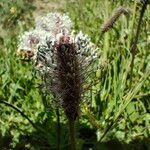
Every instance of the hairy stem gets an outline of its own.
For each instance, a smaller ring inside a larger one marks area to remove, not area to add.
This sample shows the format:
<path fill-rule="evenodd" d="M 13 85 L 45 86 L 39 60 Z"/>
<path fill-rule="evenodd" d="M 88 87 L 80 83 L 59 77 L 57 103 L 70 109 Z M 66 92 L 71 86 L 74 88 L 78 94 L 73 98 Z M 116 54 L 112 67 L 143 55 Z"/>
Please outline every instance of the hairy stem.
<path fill-rule="evenodd" d="M 69 134 L 70 138 L 69 136 L 70 140 L 70 150 L 78 150 L 76 148 L 76 144 L 75 131 L 75 120 L 71 119 L 68 119 L 69 126 L 69 130 L 70 136 Z"/>

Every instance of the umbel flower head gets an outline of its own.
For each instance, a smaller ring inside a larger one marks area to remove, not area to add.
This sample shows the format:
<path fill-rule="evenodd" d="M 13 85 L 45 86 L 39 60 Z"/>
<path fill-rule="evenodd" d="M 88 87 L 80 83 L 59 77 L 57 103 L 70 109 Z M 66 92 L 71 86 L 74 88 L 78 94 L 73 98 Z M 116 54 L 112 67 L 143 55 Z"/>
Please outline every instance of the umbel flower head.
<path fill-rule="evenodd" d="M 91 42 L 87 35 L 85 35 L 81 32 L 74 34 L 71 30 L 71 24 L 69 17 L 64 16 L 62 20 L 58 13 L 54 14 L 51 13 L 44 18 L 39 18 L 39 22 L 36 25 L 40 32 L 38 34 L 37 28 L 31 32 L 26 33 L 21 39 L 21 45 L 26 45 L 26 40 L 29 44 L 26 48 L 32 48 L 28 50 L 35 49 L 31 58 L 33 62 L 35 69 L 39 71 L 45 77 L 46 81 L 46 87 L 51 90 L 51 92 L 55 94 L 58 98 L 57 102 L 62 105 L 68 118 L 75 121 L 79 114 L 79 106 L 80 104 L 83 84 L 85 81 L 89 71 L 89 66 L 93 64 L 97 57 L 95 46 Z M 37 35 L 34 37 L 35 34 L 31 34 L 37 31 Z M 59 22 L 59 27 L 54 25 Z M 58 22 L 56 20 L 59 18 Z M 70 25 L 67 24 L 70 23 Z"/>

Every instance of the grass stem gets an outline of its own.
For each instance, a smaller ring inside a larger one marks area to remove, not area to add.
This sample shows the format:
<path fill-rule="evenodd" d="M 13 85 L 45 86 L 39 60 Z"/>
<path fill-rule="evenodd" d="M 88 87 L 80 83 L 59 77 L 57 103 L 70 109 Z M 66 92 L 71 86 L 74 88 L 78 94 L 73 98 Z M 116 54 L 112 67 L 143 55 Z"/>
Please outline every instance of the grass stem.
<path fill-rule="evenodd" d="M 141 29 L 142 21 L 146 8 L 147 8 L 148 0 L 145 0 L 141 9 L 140 15 L 137 27 L 135 38 L 133 43 L 131 47 L 131 51 L 130 49 L 132 56 L 131 65 L 131 69 L 130 76 L 131 74 L 130 82 L 131 80 L 130 84 L 130 88 L 132 84 L 133 69 L 134 65 L 134 61 L 137 50 L 137 45 L 140 33 Z"/>

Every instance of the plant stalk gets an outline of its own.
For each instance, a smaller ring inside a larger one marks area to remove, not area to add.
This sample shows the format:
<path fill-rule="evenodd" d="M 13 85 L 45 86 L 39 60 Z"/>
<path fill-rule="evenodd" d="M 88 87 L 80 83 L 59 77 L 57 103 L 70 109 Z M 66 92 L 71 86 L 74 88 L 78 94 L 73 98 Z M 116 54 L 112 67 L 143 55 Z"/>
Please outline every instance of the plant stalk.
<path fill-rule="evenodd" d="M 70 136 L 69 134 L 70 138 L 69 136 L 70 140 L 70 150 L 77 150 L 76 145 L 75 131 L 75 120 L 71 119 L 68 119 L 69 127 L 69 132 Z"/>
<path fill-rule="evenodd" d="M 56 109 L 57 123 L 57 150 L 60 150 L 60 143 L 61 131 L 60 118 L 59 108 Z"/>
<path fill-rule="evenodd" d="M 137 49 L 137 45 L 140 33 L 141 29 L 142 21 L 144 14 L 148 4 L 148 0 L 145 0 L 141 9 L 140 16 L 139 18 L 137 27 L 136 32 L 135 38 L 133 43 L 131 47 L 131 51 L 130 49 L 132 55 L 131 66 L 131 77 L 130 80 L 131 78 L 130 87 L 132 84 L 132 78 L 133 74 L 134 60 L 136 55 Z"/>

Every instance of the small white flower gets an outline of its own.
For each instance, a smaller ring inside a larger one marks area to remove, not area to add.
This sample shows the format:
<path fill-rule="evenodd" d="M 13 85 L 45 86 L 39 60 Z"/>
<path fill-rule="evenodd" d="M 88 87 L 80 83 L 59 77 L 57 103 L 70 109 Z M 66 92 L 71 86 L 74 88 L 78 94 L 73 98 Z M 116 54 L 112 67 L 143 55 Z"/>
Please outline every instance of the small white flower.
<path fill-rule="evenodd" d="M 88 35 L 82 33 L 81 30 L 77 35 L 73 32 L 71 32 L 72 24 L 72 23 L 70 19 L 67 15 L 59 13 L 50 13 L 46 15 L 47 16 L 37 18 L 36 23 L 35 29 L 28 32 L 26 32 L 20 37 L 19 50 L 21 51 L 32 52 L 33 55 L 31 56 L 34 63 L 36 69 L 39 70 L 43 75 L 43 73 L 52 72 L 56 69 L 57 69 L 57 59 L 56 61 L 57 55 L 57 48 L 64 44 L 66 45 L 73 44 L 77 59 L 79 60 L 80 65 L 80 69 L 83 70 L 87 67 L 94 61 L 92 60 L 96 60 L 97 56 L 96 48 L 95 47 Z M 64 52 L 62 48 L 62 53 L 66 54 L 68 53 L 66 47 Z"/>
<path fill-rule="evenodd" d="M 37 54 L 34 59 L 36 63 L 34 64 L 38 64 L 39 62 L 40 66 L 44 65 L 41 67 L 35 67 L 41 72 L 43 71 L 43 66 L 47 67 L 51 68 L 50 70 L 56 69 L 57 64 L 58 65 L 56 61 L 57 56 L 57 46 L 64 44 L 74 44 L 75 46 L 76 55 L 79 60 L 81 69 L 82 70 L 87 67 L 98 57 L 97 52 L 97 50 L 92 43 L 87 35 L 85 35 L 81 32 L 80 32 L 76 35 L 72 33 L 73 34 L 65 34 L 61 32 L 57 34 L 55 38 L 51 38 L 47 39 L 46 44 L 39 44 L 39 48 Z M 62 53 L 64 53 L 63 50 Z M 44 70 L 46 70 L 45 68 Z"/>
<path fill-rule="evenodd" d="M 69 17 L 70 16 L 64 15 L 66 14 L 56 13 L 48 13 L 50 14 L 45 15 L 47 16 L 41 17 L 36 18 L 36 29 L 39 29 L 47 31 L 54 35 L 54 36 L 61 32 L 68 33 L 70 32 L 72 27 L 72 23 Z"/>
<path fill-rule="evenodd" d="M 84 35 L 81 31 L 76 35 L 75 39 L 75 43 L 77 44 L 78 53 L 80 53 L 81 55 L 85 55 L 83 54 L 88 53 L 92 45 L 90 38 L 86 35 Z"/>
<path fill-rule="evenodd" d="M 28 32 L 25 32 L 21 37 L 20 35 L 20 40 L 18 48 L 21 50 L 31 51 L 36 48 L 36 46 L 40 43 L 45 42 L 47 36 L 49 36 L 49 33 L 45 32 L 47 31 L 39 30 L 32 30 Z"/>

